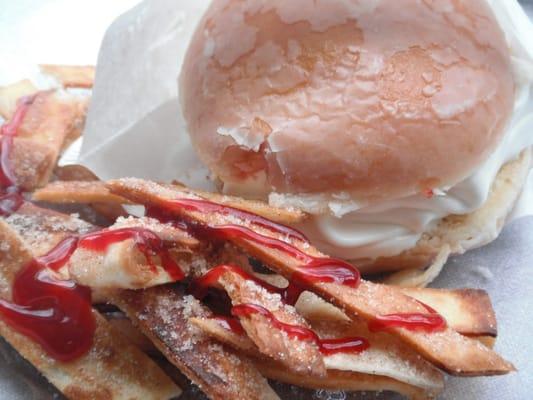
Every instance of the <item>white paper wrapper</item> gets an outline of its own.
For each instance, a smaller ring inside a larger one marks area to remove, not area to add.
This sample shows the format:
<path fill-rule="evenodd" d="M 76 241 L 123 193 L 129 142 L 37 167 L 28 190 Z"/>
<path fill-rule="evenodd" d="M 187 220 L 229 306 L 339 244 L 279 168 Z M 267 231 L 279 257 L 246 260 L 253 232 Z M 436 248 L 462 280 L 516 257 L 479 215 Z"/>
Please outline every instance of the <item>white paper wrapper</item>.
<path fill-rule="evenodd" d="M 188 43 L 197 23 L 208 4 L 209 0 L 182 1 L 154 0 L 142 3 L 113 23 L 104 38 L 98 60 L 97 78 L 86 126 L 80 161 L 94 171 L 102 178 L 133 176 L 163 180 L 177 179 L 195 187 L 210 188 L 212 184 L 207 180 L 208 171 L 200 162 L 192 149 L 179 106 L 177 84 L 177 78 Z"/>
<path fill-rule="evenodd" d="M 177 179 L 194 187 L 211 188 L 211 184 L 207 178 L 208 172 L 199 161 L 191 147 L 180 113 L 176 81 L 188 40 L 209 0 L 150 0 L 139 5 L 115 21 L 106 33 L 98 59 L 97 81 L 82 146 L 80 141 L 63 159 L 63 163 L 72 163 L 78 159 L 104 179 L 125 176 L 134 176 L 162 180 Z M 533 241 L 533 217 L 527 217 L 511 223 L 498 240 L 486 247 L 452 259 L 435 283 L 436 287 L 473 287 L 485 289 L 490 293 L 498 318 L 500 335 L 498 339 L 497 350 L 516 365 L 520 372 L 503 377 L 468 379 L 450 378 L 442 399 L 494 399 L 509 400 L 530 398 L 533 391 L 533 363 L 529 360 L 533 350 L 531 336 L 533 321 L 528 312 L 533 306 L 533 278 L 530 270 L 533 263 L 533 256 L 529 250 Z M 21 360 L 11 348 L 0 341 L 0 400 L 57 398 L 58 394 L 37 375 L 33 368 Z M 284 391 L 284 399 L 374 399 L 373 395 L 347 395 L 343 393 Z M 520 217 L 533 214 L 533 174 L 514 215 Z M 0 69 L 0 83 L 9 79 Z M 49 62 L 70 61 L 59 58 L 43 60 Z M 197 399 L 195 395 L 188 393 L 182 398 Z M 381 399 L 397 398 L 389 395 L 380 395 Z M 88 62 L 77 58 L 69 62 Z"/>

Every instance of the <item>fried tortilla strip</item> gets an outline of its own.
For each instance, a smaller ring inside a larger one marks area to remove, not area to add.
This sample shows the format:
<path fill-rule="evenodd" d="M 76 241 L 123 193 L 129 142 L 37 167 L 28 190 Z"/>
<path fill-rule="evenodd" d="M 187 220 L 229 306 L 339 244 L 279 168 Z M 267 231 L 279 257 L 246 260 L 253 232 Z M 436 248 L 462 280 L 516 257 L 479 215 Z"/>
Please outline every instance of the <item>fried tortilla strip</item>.
<path fill-rule="evenodd" d="M 94 173 L 87 168 L 81 165 L 66 165 L 68 166 L 56 167 L 54 170 L 54 177 L 60 181 L 69 181 L 96 182 L 100 180 Z M 110 221 L 114 221 L 120 217 L 127 217 L 128 213 L 123 209 L 122 204 L 128 204 L 127 200 L 123 199 L 119 202 L 115 203 L 110 201 L 106 196 L 103 202 L 87 202 L 99 215 L 102 215 Z M 65 195 L 61 190 L 50 195 L 51 199 L 64 196 L 68 199 L 71 195 Z M 65 201 L 50 200 L 51 203 L 65 203 Z M 73 203 L 84 204 L 87 201 L 76 201 Z M 82 190 L 77 189 L 79 193 L 83 193 L 86 188 Z M 87 182 L 83 185 L 89 185 Z M 99 185 L 95 184 L 95 188 Z"/>
<path fill-rule="evenodd" d="M 449 326 L 460 334 L 482 340 L 486 342 L 488 338 L 497 336 L 497 326 L 495 314 L 487 292 L 483 290 L 473 289 L 450 289 L 414 288 L 401 288 L 403 293 L 425 303 L 439 312 L 446 320 Z M 297 312 L 306 319 L 319 320 L 346 321 L 350 319 L 340 309 L 325 301 L 311 292 L 303 292 L 296 305 Z M 283 287 L 287 286 L 287 280 L 280 276 L 254 273 L 256 277 L 278 287 Z"/>
<path fill-rule="evenodd" d="M 121 332 L 129 341 L 146 354 L 153 356 L 159 354 L 158 351 L 150 340 L 136 328 L 124 314 L 115 312 L 116 313 L 103 313 L 102 315 L 114 329 Z"/>
<path fill-rule="evenodd" d="M 45 185 L 49 180 L 59 154 L 66 143 L 79 133 L 85 117 L 86 99 L 81 99 L 76 96 L 56 91 L 44 91 L 36 93 L 33 102 L 29 107 L 13 141 L 13 149 L 10 153 L 9 161 L 13 168 L 14 177 L 18 186 L 29 191 L 37 187 Z M 13 103 L 4 105 L 10 109 L 16 108 L 16 100 L 8 98 L 3 101 Z"/>
<path fill-rule="evenodd" d="M 327 375 L 317 379 L 325 386 L 309 386 L 305 380 L 297 385 L 315 388 L 334 388 L 330 381 L 336 371 L 343 371 L 353 373 L 353 378 L 359 380 L 360 386 L 356 388 L 344 387 L 337 387 L 337 389 L 360 390 L 388 390 L 373 386 L 374 378 L 368 382 L 368 377 L 384 377 L 386 383 L 388 379 L 403 383 L 400 388 L 405 384 L 419 392 L 423 391 L 429 395 L 434 396 L 442 391 L 444 384 L 443 375 L 430 364 L 419 357 L 396 340 L 385 334 L 368 336 L 372 346 L 364 352 L 359 354 L 347 354 L 325 355 L 324 360 L 327 367 Z M 257 360 L 258 365 L 265 364 L 270 365 L 276 361 L 265 361 L 264 357 L 250 339 L 244 335 L 240 335 L 229 330 L 216 319 L 210 318 L 192 318 L 191 322 L 207 334 L 218 340 L 231 346 Z M 365 334 L 364 324 L 360 324 L 360 329 L 355 329 L 349 324 L 326 322 L 313 325 L 313 329 L 323 337 L 328 338 L 333 337 L 337 338 Z M 289 383 L 295 383 L 295 381 L 288 381 L 279 375 L 273 376 L 268 374 L 265 376 Z M 279 369 L 284 370 L 284 366 L 279 364 Z M 290 375 L 294 375 L 294 371 L 289 370 Z M 399 393 L 409 395 L 400 390 Z"/>
<path fill-rule="evenodd" d="M 442 331 L 429 333 L 397 327 L 390 327 L 387 332 L 398 337 L 429 361 L 453 375 L 468 376 L 491 375 L 504 374 L 514 370 L 514 366 L 489 348 L 474 340 L 459 334 L 448 326 Z M 359 287 L 355 289 L 336 283 L 311 282 L 308 289 L 340 308 L 351 318 L 361 318 L 371 321 L 382 315 L 405 313 L 427 313 L 426 308 L 416 300 L 404 294 L 397 288 L 361 280 Z M 136 202 L 162 207 L 172 200 L 191 197 L 191 195 L 175 188 L 132 178 L 110 181 L 108 186 L 112 192 Z M 233 236 L 230 241 L 283 276 L 288 278 L 300 268 L 301 262 L 293 256 L 240 236 Z M 186 219 L 208 226 L 217 226 L 233 224 L 250 229 L 251 222 L 219 213 L 204 213 L 184 208 L 175 208 L 172 212 Z M 255 232 L 269 238 L 283 242 L 287 240 L 305 254 L 315 257 L 325 257 L 309 243 L 294 237 L 287 238 L 255 224 L 253 228 Z"/>
<path fill-rule="evenodd" d="M 405 288 L 401 290 L 404 294 L 419 300 L 435 309 L 445 317 L 450 325 L 454 330 L 467 336 L 482 336 L 497 337 L 497 323 L 495 314 L 488 293 L 483 290 L 473 289 L 468 289 L 446 290 L 427 288 Z"/>
<path fill-rule="evenodd" d="M 347 371 L 329 370 L 327 376 L 323 378 L 317 378 L 310 376 L 304 376 L 296 374 L 284 369 L 276 363 L 260 361 L 255 364 L 260 372 L 268 378 L 298 386 L 314 389 L 338 390 L 349 391 L 374 391 L 378 392 L 389 391 L 399 393 L 412 400 L 425 400 L 435 398 L 432 394 L 429 394 L 421 389 L 387 377 L 357 373 Z"/>
<path fill-rule="evenodd" d="M 44 187 L 35 191 L 32 196 L 33 201 L 43 201 L 51 203 L 57 203 L 61 204 L 68 203 L 77 203 L 81 204 L 90 203 L 133 204 L 123 197 L 112 194 L 106 186 L 104 182 L 96 181 L 56 181 L 50 183 Z"/>
<path fill-rule="evenodd" d="M 234 399 L 239 400 L 257 400 L 278 399 L 278 397 L 254 366 L 252 362 L 219 344 L 194 327 L 188 320 L 192 317 L 209 317 L 210 313 L 203 305 L 191 296 L 187 296 L 178 288 L 161 286 L 143 291 L 124 291 L 114 294 L 112 301 L 125 312 L 135 325 L 149 338 L 171 363 L 177 367 L 206 393 L 208 397 L 214 400 Z"/>
<path fill-rule="evenodd" d="M 96 227 L 78 218 L 77 215 L 68 215 L 52 210 L 41 208 L 29 202 L 25 202 L 16 212 L 7 217 L 2 218 L 10 225 L 10 227 L 18 233 L 28 247 L 32 249 L 32 254 L 36 256 L 42 256 L 51 250 L 55 245 L 68 236 L 86 234 L 96 229 Z"/>
<path fill-rule="evenodd" d="M 68 88 L 92 88 L 94 82 L 95 70 L 94 66 L 61 65 L 41 64 L 39 65 L 40 69 L 44 74 L 53 76 L 55 78 L 60 82 L 63 87 Z"/>
<path fill-rule="evenodd" d="M 109 191 L 104 183 L 94 183 L 93 186 L 83 183 L 71 181 L 67 182 L 56 181 L 35 192 L 33 196 L 34 200 L 56 203 L 88 203 L 96 201 L 110 203 L 131 204 L 132 202 L 125 198 Z M 172 190 L 178 190 L 187 194 L 188 197 L 195 198 L 202 198 L 242 210 L 254 213 L 263 217 L 279 223 L 289 224 L 299 222 L 306 218 L 306 214 L 298 210 L 287 208 L 274 208 L 269 206 L 265 203 L 258 201 L 245 201 L 240 198 L 199 191 L 193 191 L 181 185 L 176 184 L 174 185 L 166 185 Z"/>
<path fill-rule="evenodd" d="M 278 328 L 265 315 L 255 314 L 240 318 L 241 324 L 248 335 L 257 346 L 260 352 L 283 364 L 288 368 L 296 373 L 323 376 L 327 373 L 318 344 L 312 341 L 289 337 L 284 331 Z M 278 321 L 290 325 L 299 326 L 310 329 L 305 319 L 300 316 L 292 306 L 283 303 L 280 295 L 271 293 L 252 281 L 246 279 L 237 273 L 228 271 L 219 278 L 218 282 L 228 294 L 234 306 L 245 304 L 258 305 L 271 312 Z"/>
<path fill-rule="evenodd" d="M 181 391 L 157 366 L 154 362 L 138 349 L 130 344 L 119 332 L 115 330 L 95 311 L 96 326 L 93 347 L 87 354 L 72 362 L 59 362 L 47 355 L 41 346 L 21 334 L 0 319 L 0 334 L 26 359 L 33 365 L 68 398 L 75 399 L 85 398 L 92 399 L 100 398 L 129 400 L 134 399 L 159 399 L 163 400 L 178 397 Z M 19 237 L 4 220 L 0 220 L 0 285 L 0 291 L 2 299 L 11 299 L 11 285 L 16 275 L 33 257 Z"/>
<path fill-rule="evenodd" d="M 72 139 L 72 131 L 78 131 L 83 124 L 85 118 L 87 103 L 87 99 L 61 91 L 42 91 L 37 93 L 35 99 L 29 108 L 16 136 L 18 137 L 30 139 L 36 143 L 44 144 L 49 146 L 59 154 L 67 138 Z"/>
<path fill-rule="evenodd" d="M 264 202 L 251 200 L 245 200 L 239 197 L 224 195 L 203 191 L 193 190 L 177 182 L 172 185 L 167 185 L 173 189 L 178 190 L 191 196 L 201 198 L 249 212 L 259 215 L 263 217 L 279 223 L 290 224 L 301 222 L 307 217 L 307 214 L 298 209 L 290 207 L 280 208 L 271 206 Z"/>
<path fill-rule="evenodd" d="M 101 252 L 83 248 L 77 248 L 61 271 L 63 275 L 95 290 L 122 288 L 131 289 L 144 288 L 175 281 L 174 277 L 164 268 L 159 257 L 153 256 L 150 263 L 136 245 L 133 239 L 127 239 L 110 245 L 106 250 Z M 16 212 L 5 220 L 33 247 L 35 255 L 43 255 L 63 239 L 69 236 L 82 234 L 95 230 L 94 226 L 78 219 L 76 215 L 70 216 L 38 207 L 27 202 Z M 106 229 L 110 231 L 127 228 L 149 230 L 157 235 L 161 240 L 171 242 L 174 246 L 168 251 L 171 257 L 186 275 L 191 267 L 199 270 L 208 264 L 198 250 L 199 242 L 184 231 L 148 218 L 139 219 L 131 217 L 126 219 L 120 219 L 112 226 Z"/>
<path fill-rule="evenodd" d="M 176 281 L 176 277 L 172 275 L 172 271 L 167 271 L 160 257 L 155 254 L 149 261 L 139 249 L 134 239 L 128 239 L 112 244 L 103 252 L 83 248 L 79 248 L 74 252 L 66 266 L 70 277 L 77 282 L 95 289 L 135 289 L 146 288 Z M 207 260 L 202 256 L 202 252 L 193 250 L 198 248 L 199 243 L 185 232 L 169 225 L 162 224 L 155 220 L 147 218 L 135 218 L 131 217 L 127 219 L 120 219 L 112 226 L 107 229 L 111 231 L 125 228 L 144 229 L 156 234 L 158 238 L 164 241 L 172 242 L 172 247 L 169 251 L 169 255 L 183 273 L 188 276 L 190 268 L 198 269 L 207 264 Z"/>
<path fill-rule="evenodd" d="M 20 98 L 31 95 L 37 92 L 38 90 L 33 84 L 30 80 L 25 79 L 10 85 L 6 86 L 0 87 L 0 116 L 6 120 L 9 120 L 13 115 L 17 107 L 17 103 Z"/>

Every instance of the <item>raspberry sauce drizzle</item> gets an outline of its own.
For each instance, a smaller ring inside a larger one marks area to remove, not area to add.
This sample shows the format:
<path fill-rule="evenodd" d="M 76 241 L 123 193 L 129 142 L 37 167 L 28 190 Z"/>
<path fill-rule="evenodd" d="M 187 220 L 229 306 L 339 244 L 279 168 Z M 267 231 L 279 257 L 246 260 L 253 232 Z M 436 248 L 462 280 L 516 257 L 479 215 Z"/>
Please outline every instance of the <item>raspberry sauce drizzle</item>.
<path fill-rule="evenodd" d="M 277 223 L 255 214 L 233 207 L 212 202 L 207 200 L 197 199 L 179 199 L 168 202 L 167 207 L 170 208 L 181 208 L 190 211 L 195 211 L 205 213 L 216 213 L 222 215 L 229 215 L 244 220 L 268 230 L 288 237 L 289 238 L 295 239 L 303 241 L 308 241 L 304 234 L 295 229 L 282 224 Z"/>
<path fill-rule="evenodd" d="M 325 355 L 330 355 L 338 353 L 359 353 L 370 347 L 369 343 L 365 338 L 359 337 L 328 339 L 320 339 L 316 333 L 310 329 L 302 326 L 287 324 L 280 321 L 268 310 L 261 306 L 253 304 L 241 304 L 233 307 L 231 311 L 232 315 L 240 318 L 245 317 L 249 317 L 254 314 L 258 314 L 270 320 L 271 324 L 277 329 L 286 333 L 289 337 L 304 341 L 312 341 L 317 345 L 321 353 Z"/>
<path fill-rule="evenodd" d="M 173 246 L 171 242 L 166 242 L 160 239 L 158 235 L 149 230 L 141 228 L 124 228 L 113 230 L 106 230 L 88 234 L 80 238 L 79 247 L 95 251 L 105 251 L 109 245 L 129 239 L 133 240 L 138 250 L 142 252 L 151 268 L 154 273 L 157 269 L 156 265 L 153 260 L 154 255 L 159 257 L 162 267 L 169 275 L 173 281 L 178 281 L 184 279 L 185 275 L 181 269 L 172 258 L 169 251 Z"/>
<path fill-rule="evenodd" d="M 13 146 L 14 138 L 17 134 L 27 112 L 35 99 L 36 95 L 21 98 L 18 103 L 17 108 L 13 116 L 10 121 L 2 125 L 0 129 L 0 216 L 8 215 L 18 210 L 23 203 L 24 199 L 19 188 L 16 185 L 16 181 L 15 174 L 10 161 Z"/>
<path fill-rule="evenodd" d="M 415 300 L 429 312 L 427 313 L 402 313 L 383 315 L 378 316 L 368 323 L 369 330 L 373 332 L 382 331 L 394 327 L 399 327 L 415 331 L 424 331 L 429 333 L 442 331 L 446 329 L 447 323 L 443 316 L 441 316 L 438 312 L 428 305 L 420 301 Z"/>

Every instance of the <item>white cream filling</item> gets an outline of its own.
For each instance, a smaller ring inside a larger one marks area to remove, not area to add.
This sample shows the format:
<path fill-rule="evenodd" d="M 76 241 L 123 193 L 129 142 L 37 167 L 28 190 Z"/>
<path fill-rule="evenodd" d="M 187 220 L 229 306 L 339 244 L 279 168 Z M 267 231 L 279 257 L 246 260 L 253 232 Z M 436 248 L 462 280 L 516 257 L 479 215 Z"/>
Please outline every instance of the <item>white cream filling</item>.
<path fill-rule="evenodd" d="M 452 214 L 468 214 L 481 207 L 488 197 L 492 183 L 501 167 L 507 162 L 515 158 L 524 149 L 533 145 L 533 100 L 530 93 L 533 80 L 533 25 L 515 0 L 488 0 L 494 11 L 507 37 L 511 51 L 517 88 L 514 114 L 501 143 L 492 156 L 467 179 L 450 188 L 441 188 L 431 199 L 420 194 L 392 200 L 369 206 L 360 205 L 350 200 L 350 196 L 344 193 L 340 193 L 332 197 L 291 195 L 272 193 L 269 198 L 271 204 L 279 206 L 295 206 L 306 210 L 314 214 L 306 223 L 299 227 L 309 236 L 311 240 L 329 254 L 348 259 L 395 255 L 415 245 L 422 233 L 430 229 L 443 217 Z"/>

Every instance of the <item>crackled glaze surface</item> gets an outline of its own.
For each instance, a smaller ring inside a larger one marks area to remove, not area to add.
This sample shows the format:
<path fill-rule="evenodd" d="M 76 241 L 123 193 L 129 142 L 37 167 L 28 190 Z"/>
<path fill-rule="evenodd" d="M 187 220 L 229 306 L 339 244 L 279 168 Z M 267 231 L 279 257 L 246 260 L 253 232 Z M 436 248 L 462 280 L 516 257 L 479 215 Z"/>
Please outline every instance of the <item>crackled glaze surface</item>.
<path fill-rule="evenodd" d="M 504 36 L 485 1 L 354 0 L 302 1 L 217 0 L 213 2 L 195 34 L 181 74 L 182 103 L 194 144 L 209 167 L 228 184 L 254 181 L 259 188 L 292 193 L 312 193 L 343 190 L 350 191 L 354 198 L 364 200 L 417 193 L 424 189 L 453 184 L 466 177 L 497 145 L 513 106 L 514 84 L 509 54 Z"/>

